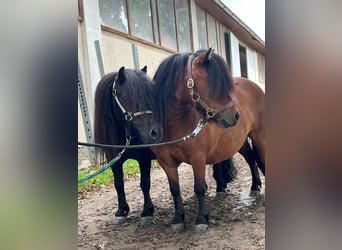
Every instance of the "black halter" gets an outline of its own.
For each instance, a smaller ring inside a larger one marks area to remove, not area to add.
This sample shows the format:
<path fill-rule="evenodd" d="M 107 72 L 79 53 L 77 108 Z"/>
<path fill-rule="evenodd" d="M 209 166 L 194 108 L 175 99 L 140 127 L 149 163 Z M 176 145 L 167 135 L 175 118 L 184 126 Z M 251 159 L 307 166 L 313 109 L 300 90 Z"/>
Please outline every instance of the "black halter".
<path fill-rule="evenodd" d="M 192 61 L 194 57 L 193 55 L 190 55 L 188 61 L 187 66 L 188 74 L 187 87 L 189 88 L 191 97 L 193 102 L 197 102 L 198 103 L 204 108 L 206 112 L 206 117 L 203 119 L 208 120 L 215 117 L 216 114 L 230 108 L 236 103 L 232 100 L 226 104 L 220 107 L 215 109 L 210 107 L 202 100 L 200 96 L 196 91 L 195 87 L 195 83 L 192 77 Z"/>
<path fill-rule="evenodd" d="M 127 111 L 122 104 L 119 99 L 117 93 L 115 86 L 116 85 L 116 81 L 115 79 L 113 84 L 112 91 L 112 95 L 114 98 L 115 102 L 116 102 L 125 118 L 125 119 L 128 123 L 128 127 L 125 126 L 126 134 L 126 139 L 131 138 L 131 123 L 134 118 L 143 115 L 148 114 L 152 114 L 152 111 L 150 110 L 134 112 L 134 113 Z"/>

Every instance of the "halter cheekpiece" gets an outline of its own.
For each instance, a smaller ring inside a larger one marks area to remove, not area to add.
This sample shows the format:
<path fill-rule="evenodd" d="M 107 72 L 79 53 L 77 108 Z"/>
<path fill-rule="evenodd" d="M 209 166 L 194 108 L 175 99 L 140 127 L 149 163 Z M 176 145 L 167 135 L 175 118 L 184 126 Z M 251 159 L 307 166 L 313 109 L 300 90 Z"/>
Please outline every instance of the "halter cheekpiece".
<path fill-rule="evenodd" d="M 192 101 L 198 103 L 204 108 L 206 112 L 206 116 L 204 119 L 208 120 L 214 118 L 216 114 L 230 108 L 234 105 L 234 101 L 232 100 L 228 103 L 227 104 L 215 109 L 210 107 L 201 99 L 200 95 L 196 92 L 194 78 L 193 80 L 192 73 L 192 62 L 195 56 L 191 55 L 190 55 L 188 60 L 187 67 L 188 75 L 187 86 L 190 92 L 191 97 Z"/>
<path fill-rule="evenodd" d="M 119 99 L 117 95 L 117 92 L 115 87 L 116 83 L 116 81 L 115 79 L 113 84 L 112 91 L 112 95 L 114 98 L 119 107 L 122 112 L 124 116 L 126 121 L 132 121 L 135 117 L 146 114 L 152 114 L 152 111 L 150 110 L 134 112 L 134 113 L 127 111 L 122 104 Z"/>

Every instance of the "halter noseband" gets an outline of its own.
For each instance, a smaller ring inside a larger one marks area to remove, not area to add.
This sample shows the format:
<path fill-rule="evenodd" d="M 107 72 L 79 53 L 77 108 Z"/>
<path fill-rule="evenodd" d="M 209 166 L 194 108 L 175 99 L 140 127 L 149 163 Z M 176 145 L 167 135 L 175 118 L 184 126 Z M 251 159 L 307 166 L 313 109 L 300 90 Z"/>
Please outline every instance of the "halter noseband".
<path fill-rule="evenodd" d="M 118 98 L 115 86 L 116 85 L 116 81 L 115 79 L 113 85 L 112 90 L 112 94 L 115 100 L 118 105 L 124 116 L 126 121 L 132 121 L 135 117 L 146 114 L 152 114 L 152 111 L 150 110 L 136 112 L 132 113 L 127 111 L 119 100 L 119 98 Z"/>
<path fill-rule="evenodd" d="M 187 86 L 189 89 L 192 101 L 195 102 L 199 103 L 205 110 L 206 111 L 206 115 L 205 119 L 209 119 L 214 118 L 216 114 L 230 108 L 234 105 L 234 101 L 232 100 L 228 103 L 220 107 L 215 109 L 210 107 L 201 99 L 200 95 L 196 92 L 195 87 L 195 83 L 192 77 L 192 63 L 194 56 L 190 54 L 187 65 L 188 71 L 188 75 Z"/>

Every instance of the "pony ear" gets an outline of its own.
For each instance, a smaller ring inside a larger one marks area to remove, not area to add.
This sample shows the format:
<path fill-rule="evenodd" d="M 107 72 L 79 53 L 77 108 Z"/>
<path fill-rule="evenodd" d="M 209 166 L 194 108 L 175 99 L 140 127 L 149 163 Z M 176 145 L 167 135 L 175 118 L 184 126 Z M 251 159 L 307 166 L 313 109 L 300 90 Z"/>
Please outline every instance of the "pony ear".
<path fill-rule="evenodd" d="M 147 73 L 147 66 L 146 65 L 140 70 L 143 71 L 145 73 Z"/>
<path fill-rule="evenodd" d="M 210 61 L 213 55 L 214 49 L 213 49 L 210 47 L 207 51 L 203 60 L 204 63 Z"/>
<path fill-rule="evenodd" d="M 118 82 L 119 84 L 124 82 L 126 78 L 125 69 L 124 65 L 123 67 L 120 68 L 118 74 Z"/>

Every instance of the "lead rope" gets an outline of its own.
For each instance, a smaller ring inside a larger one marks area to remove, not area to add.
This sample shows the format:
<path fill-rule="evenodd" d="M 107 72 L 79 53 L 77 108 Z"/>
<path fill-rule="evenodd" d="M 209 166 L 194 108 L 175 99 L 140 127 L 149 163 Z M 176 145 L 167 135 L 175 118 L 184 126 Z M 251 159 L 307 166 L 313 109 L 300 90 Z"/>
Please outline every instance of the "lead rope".
<path fill-rule="evenodd" d="M 123 148 L 118 154 L 118 155 L 111 160 L 111 161 L 101 168 L 93 173 L 89 174 L 89 175 L 82 178 L 78 180 L 78 185 L 98 175 L 106 170 L 110 167 L 117 161 L 121 158 L 123 154 L 126 150 L 126 148 Z M 126 145 L 127 147 L 130 143 L 131 139 L 132 138 L 128 137 L 126 139 Z"/>
<path fill-rule="evenodd" d="M 92 143 L 78 142 L 78 145 L 85 146 L 102 147 L 106 148 L 119 149 L 123 148 L 127 149 L 131 149 L 148 148 L 169 145 L 186 141 L 187 140 L 193 138 L 206 126 L 207 122 L 207 120 L 200 119 L 195 129 L 189 134 L 188 135 L 176 140 L 159 143 L 150 144 L 134 145 L 125 145 L 127 146 L 121 145 L 112 145 L 104 144 Z"/>
<path fill-rule="evenodd" d="M 184 137 L 177 140 L 154 144 L 134 145 L 129 146 L 129 145 L 131 141 L 131 137 L 129 136 L 126 137 L 126 146 L 114 145 L 98 144 L 82 143 L 78 142 L 79 145 L 90 146 L 100 147 L 115 148 L 123 148 L 119 154 L 115 157 L 108 163 L 100 169 L 93 173 L 89 174 L 89 175 L 78 180 L 78 185 L 98 175 L 106 170 L 110 167 L 117 161 L 121 158 L 126 149 L 131 148 L 144 148 L 160 146 L 173 144 L 186 141 L 187 140 L 193 138 L 198 135 L 203 128 L 207 125 L 207 121 L 200 119 L 199 122 L 196 127 L 191 133 Z"/>

